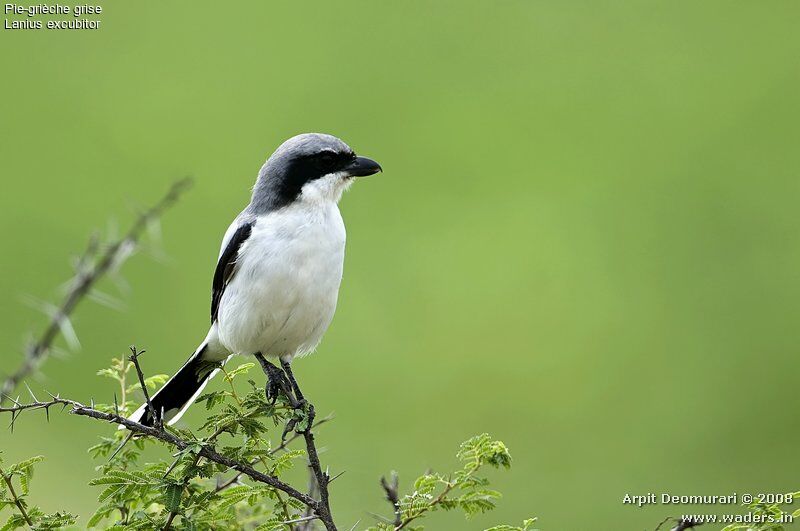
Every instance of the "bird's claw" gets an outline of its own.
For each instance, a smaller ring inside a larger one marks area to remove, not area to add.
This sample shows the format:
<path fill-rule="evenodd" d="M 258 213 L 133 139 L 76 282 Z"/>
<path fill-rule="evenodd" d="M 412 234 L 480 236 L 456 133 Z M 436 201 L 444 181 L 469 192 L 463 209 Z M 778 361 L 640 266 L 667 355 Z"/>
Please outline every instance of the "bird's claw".
<path fill-rule="evenodd" d="M 267 399 L 273 406 L 281 394 L 285 395 L 286 401 L 293 411 L 284 428 L 281 438 L 282 443 L 286 441 L 286 436 L 293 431 L 301 433 L 309 430 L 313 420 L 313 407 L 302 396 L 298 388 L 294 384 L 289 368 L 287 372 L 288 363 L 284 364 L 284 369 L 279 368 L 268 361 L 258 352 L 255 356 L 260 363 L 267 377 L 265 392 Z M 294 388 L 299 396 L 295 396 Z"/>
<path fill-rule="evenodd" d="M 282 392 L 288 399 L 291 395 L 291 388 L 287 378 L 283 370 L 275 366 L 268 362 L 261 364 L 267 374 L 268 380 L 265 389 L 266 398 L 273 406 Z"/>

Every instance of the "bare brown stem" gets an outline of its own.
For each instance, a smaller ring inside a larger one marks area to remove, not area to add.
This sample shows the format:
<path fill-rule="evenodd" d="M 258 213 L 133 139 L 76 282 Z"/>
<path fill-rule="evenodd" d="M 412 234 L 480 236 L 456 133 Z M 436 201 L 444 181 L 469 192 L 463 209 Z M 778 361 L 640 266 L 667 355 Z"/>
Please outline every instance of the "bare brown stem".
<path fill-rule="evenodd" d="M 138 351 L 135 346 L 130 346 L 131 355 L 129 357 L 129 361 L 134 365 L 138 378 L 146 403 L 155 427 L 160 430 L 163 430 L 163 425 L 162 412 L 157 412 L 151 401 L 147 387 L 144 375 L 139 362 L 139 357 L 147 351 Z"/>

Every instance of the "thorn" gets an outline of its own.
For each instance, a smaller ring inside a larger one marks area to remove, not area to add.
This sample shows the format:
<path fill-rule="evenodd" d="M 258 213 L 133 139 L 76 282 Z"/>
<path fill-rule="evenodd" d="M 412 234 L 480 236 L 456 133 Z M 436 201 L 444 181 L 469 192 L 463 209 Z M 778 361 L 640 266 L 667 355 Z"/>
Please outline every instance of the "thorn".
<path fill-rule="evenodd" d="M 114 394 L 114 402 L 115 412 L 116 416 L 119 416 L 119 410 L 117 396 L 115 392 Z"/>
<path fill-rule="evenodd" d="M 40 402 L 34 394 L 27 382 L 24 382 L 24 384 L 31 396 L 34 402 Z"/>
<path fill-rule="evenodd" d="M 12 402 L 17 406 L 21 406 L 21 404 L 19 402 L 9 395 L 4 393 L 3 396 L 8 400 Z M 18 396 L 17 399 L 19 398 Z"/>
<path fill-rule="evenodd" d="M 13 402 L 14 400 L 11 396 L 5 393 L 3 393 L 3 397 L 8 400 Z"/>
<path fill-rule="evenodd" d="M 329 479 L 328 483 L 332 483 L 335 480 L 341 476 L 345 473 L 346 473 L 346 470 L 343 471 L 333 477 Z"/>
<path fill-rule="evenodd" d="M 131 439 L 134 435 L 134 432 L 131 431 L 126 437 L 117 449 L 113 452 L 111 456 L 109 457 L 108 462 L 111 462 L 116 456 Z"/>
<path fill-rule="evenodd" d="M 180 461 L 180 457 L 177 457 L 169 467 L 166 471 L 162 477 L 163 478 L 167 478 L 169 474 L 173 471 Z"/>

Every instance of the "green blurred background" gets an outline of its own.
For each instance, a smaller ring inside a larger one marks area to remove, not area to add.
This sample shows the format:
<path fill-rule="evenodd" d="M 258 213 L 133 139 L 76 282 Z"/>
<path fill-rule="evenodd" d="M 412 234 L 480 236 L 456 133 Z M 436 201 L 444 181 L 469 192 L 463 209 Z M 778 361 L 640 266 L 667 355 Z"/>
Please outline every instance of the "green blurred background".
<path fill-rule="evenodd" d="M 347 471 L 333 486 L 334 510 L 343 529 L 387 508 L 377 478 L 395 468 L 404 487 L 425 468 L 450 469 L 458 442 L 484 430 L 508 443 L 515 460 L 512 472 L 492 474 L 504 496 L 496 512 L 469 522 L 454 514 L 431 518 L 430 529 L 473 530 L 538 514 L 544 529 L 652 529 L 665 515 L 680 515 L 677 507 L 631 508 L 620 503 L 625 493 L 719 494 L 797 489 L 797 388 L 800 293 L 799 6 L 798 2 L 301 2 L 207 2 L 105 1 L 100 31 L 0 31 L 2 200 L 1 321 L 2 372 L 17 366 L 27 335 L 42 328 L 44 317 L 24 304 L 25 295 L 51 301 L 70 272 L 69 262 L 95 227 L 128 226 L 135 208 L 155 201 L 175 178 L 193 174 L 197 186 L 163 219 L 164 262 L 135 255 L 123 270 L 132 289 L 123 313 L 90 302 L 80 307 L 74 321 L 83 350 L 50 362 L 36 385 L 80 399 L 108 400 L 114 387 L 93 374 L 133 343 L 149 350 L 143 363 L 150 373 L 175 370 L 201 339 L 207 327 L 210 283 L 220 237 L 245 203 L 259 166 L 281 141 L 301 131 L 329 131 L 382 163 L 386 173 L 359 183 L 341 202 L 350 240 L 337 317 L 316 355 L 296 362 L 296 370 L 321 413 L 336 411 L 337 419 L 320 433 L 332 472 Z M 84 450 L 110 428 L 77 417 L 29 415 L 0 437 L 6 460 L 46 454 L 33 489 L 46 508 L 91 512 L 98 492 L 86 486 L 96 464 Z M 197 426 L 198 411 L 186 417 L 186 426 Z M 721 507 L 693 508 L 692 512 L 724 512 Z"/>

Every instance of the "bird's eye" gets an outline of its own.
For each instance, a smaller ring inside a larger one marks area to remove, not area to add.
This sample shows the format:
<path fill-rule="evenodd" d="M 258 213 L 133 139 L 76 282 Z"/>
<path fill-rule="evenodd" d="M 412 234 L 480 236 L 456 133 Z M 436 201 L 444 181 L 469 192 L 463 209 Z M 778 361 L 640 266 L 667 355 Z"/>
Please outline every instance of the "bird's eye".
<path fill-rule="evenodd" d="M 335 157 L 333 153 L 328 152 L 324 152 L 320 155 L 319 159 L 323 167 L 329 168 L 332 167 L 335 161 Z"/>

